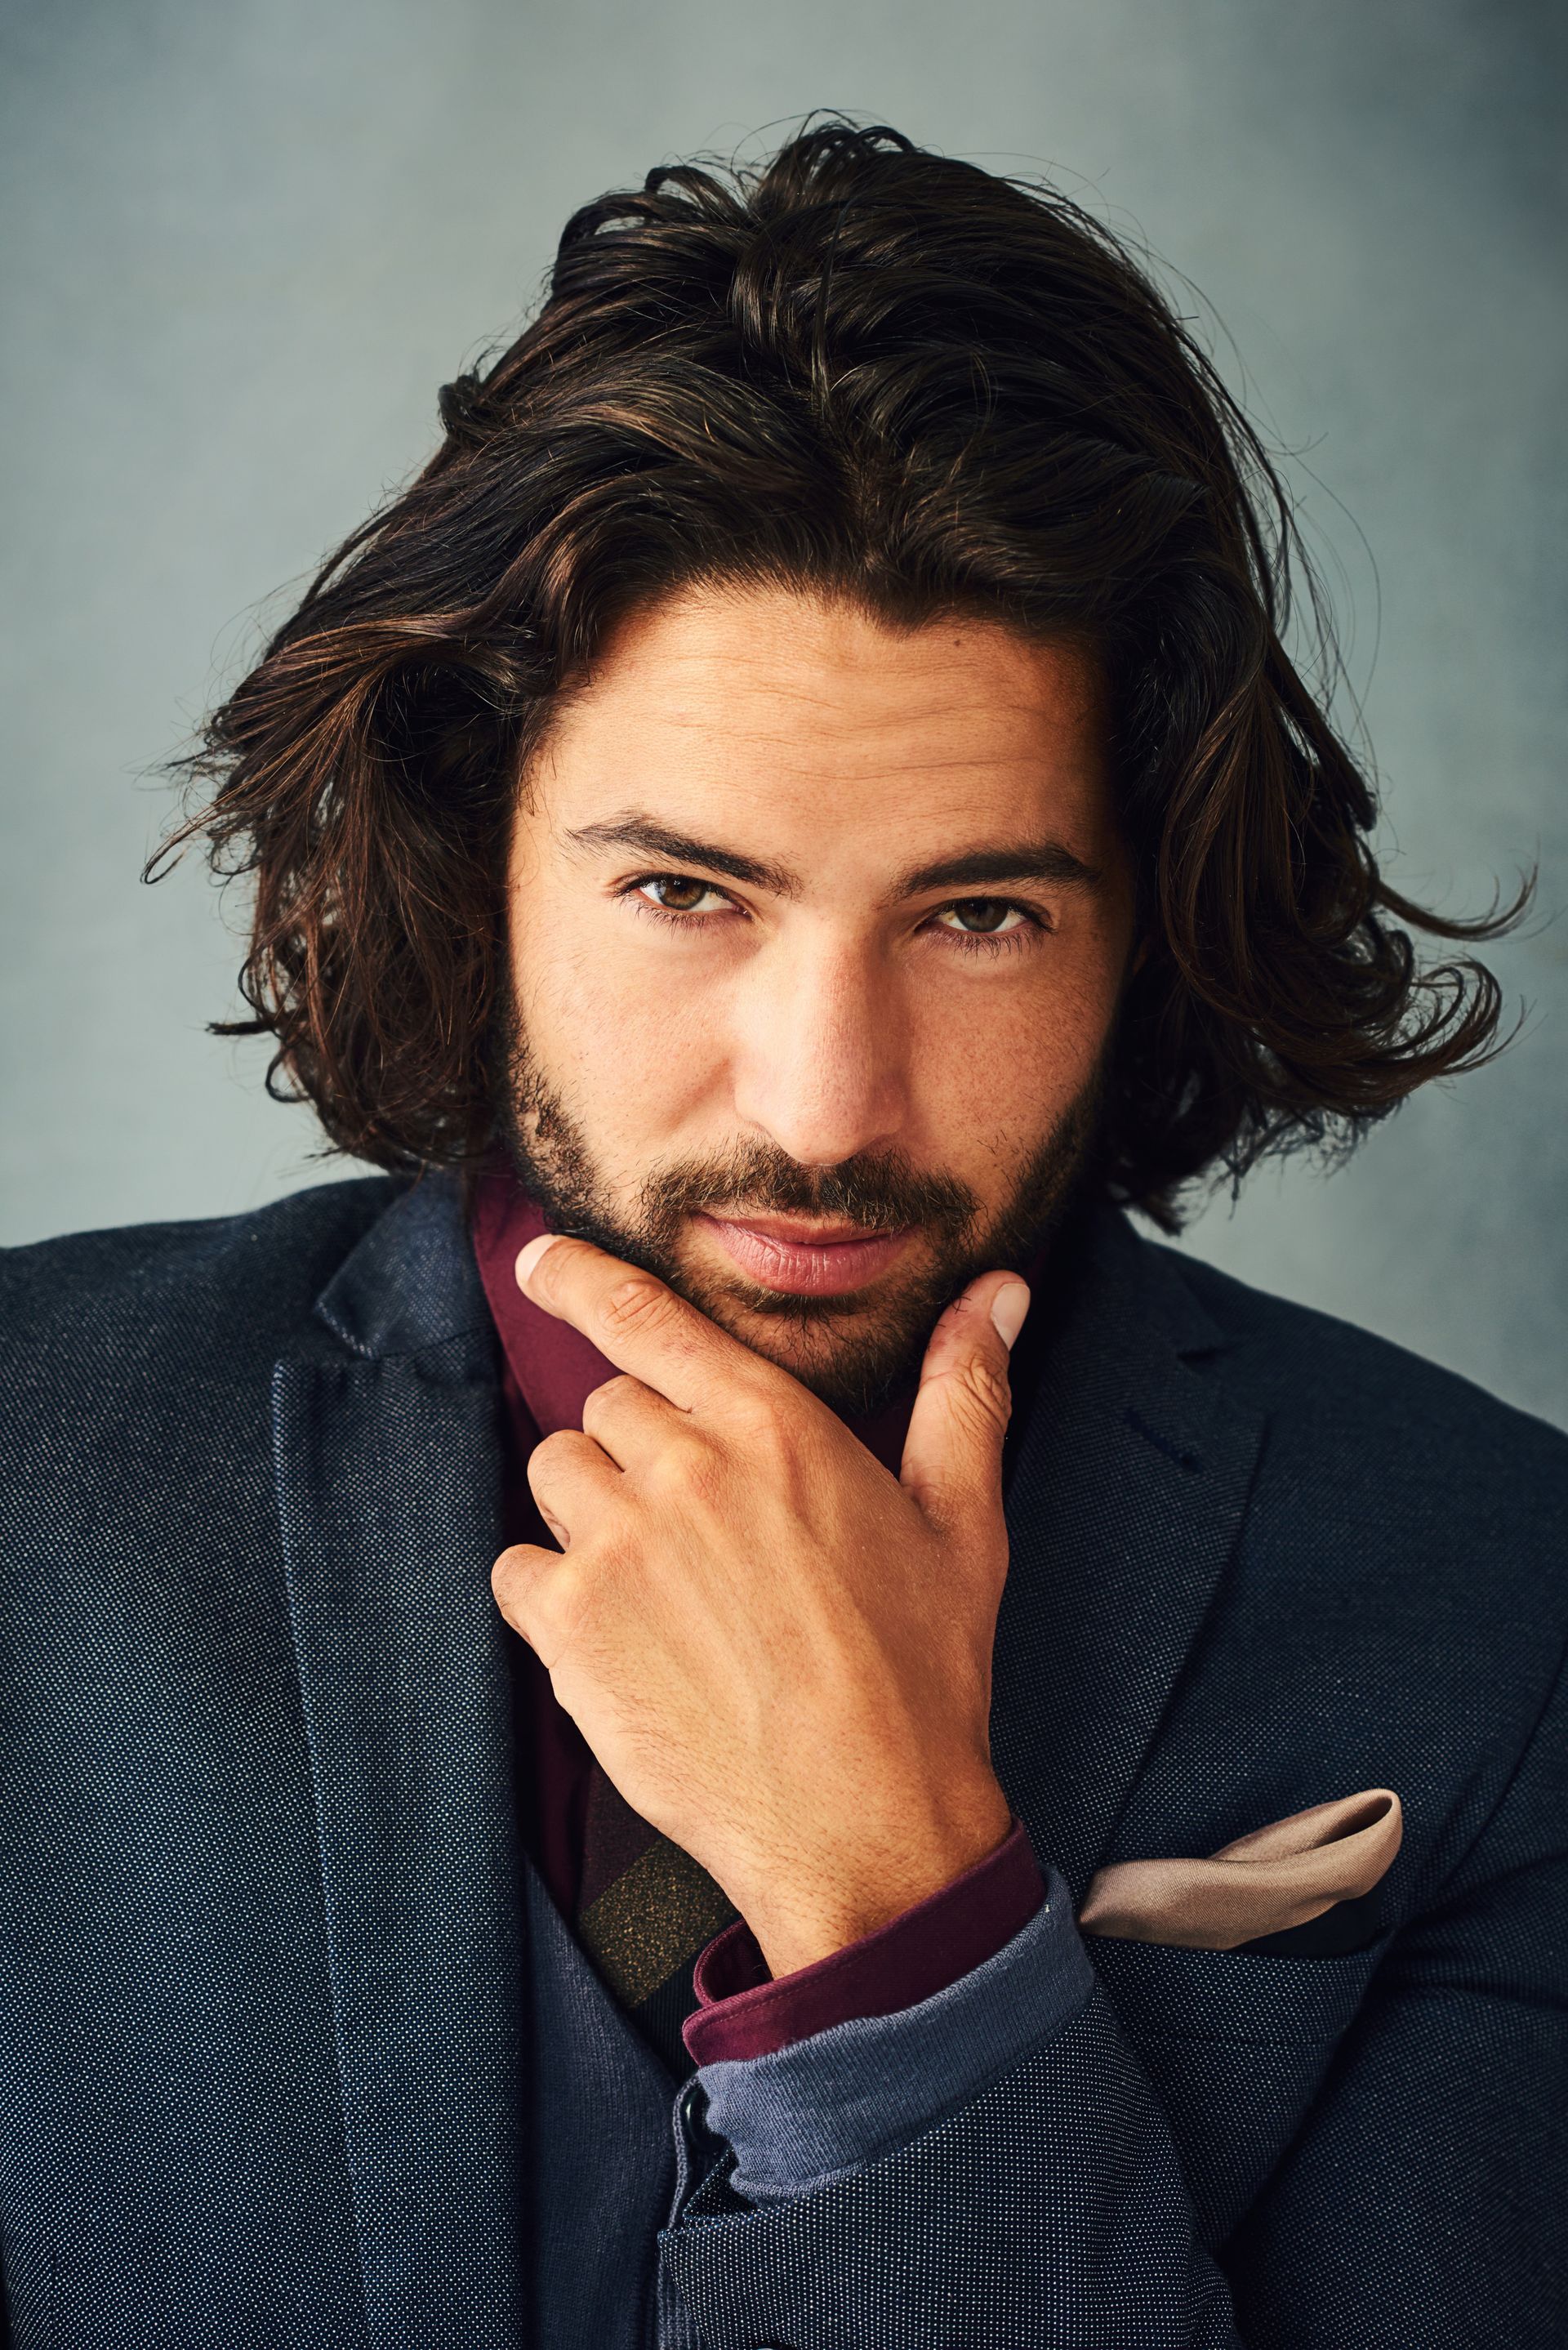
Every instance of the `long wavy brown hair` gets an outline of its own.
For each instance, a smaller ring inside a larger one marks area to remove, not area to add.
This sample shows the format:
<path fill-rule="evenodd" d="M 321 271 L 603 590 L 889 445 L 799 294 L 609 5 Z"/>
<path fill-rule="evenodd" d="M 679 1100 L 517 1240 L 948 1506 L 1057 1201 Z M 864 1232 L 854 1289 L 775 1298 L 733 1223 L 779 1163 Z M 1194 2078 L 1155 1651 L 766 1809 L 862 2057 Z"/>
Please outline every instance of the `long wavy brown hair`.
<path fill-rule="evenodd" d="M 1065 197 L 922 151 L 895 131 L 829 120 L 809 125 L 760 168 L 671 166 L 580 210 L 565 228 L 543 309 L 508 349 L 441 391 L 442 445 L 421 473 L 336 551 L 183 764 L 204 799 L 148 869 L 203 834 L 216 870 L 251 879 L 254 913 L 240 983 L 253 1016 L 218 1030 L 275 1039 L 269 1087 L 313 1104 L 333 1147 L 389 1169 L 472 1163 L 494 1146 L 493 1089 L 508 817 L 558 692 L 590 673 L 597 646 L 628 607 L 701 578 L 846 592 L 899 627 L 958 612 L 1094 647 L 1109 686 L 1120 816 L 1139 877 L 1145 957 L 1126 993 L 1110 1067 L 1101 1165 L 1108 1191 L 1174 1230 L 1182 1184 L 1300 1144 L 1345 1147 L 1423 1082 L 1477 1064 L 1500 1047 L 1497 983 L 1464 955 L 1421 967 L 1409 931 L 1470 942 L 1505 929 L 1525 899 L 1469 924 L 1424 911 L 1388 886 L 1371 851 L 1375 795 L 1326 707 L 1336 665 L 1321 598 L 1305 598 L 1316 696 L 1285 651 L 1293 579 L 1312 581 L 1281 475 L 1198 342 L 1127 248 Z"/>

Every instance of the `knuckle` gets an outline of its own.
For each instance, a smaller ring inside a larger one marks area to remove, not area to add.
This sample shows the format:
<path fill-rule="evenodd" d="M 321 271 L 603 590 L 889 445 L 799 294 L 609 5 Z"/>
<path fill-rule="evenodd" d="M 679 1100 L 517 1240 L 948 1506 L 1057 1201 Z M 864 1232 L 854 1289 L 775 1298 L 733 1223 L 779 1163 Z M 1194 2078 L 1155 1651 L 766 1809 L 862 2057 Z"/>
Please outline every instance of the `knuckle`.
<path fill-rule="evenodd" d="M 833 1440 L 811 1415 L 792 1408 L 789 1398 L 762 1395 L 751 1399 L 727 1426 L 725 1453 L 746 1485 L 762 1485 L 784 1498 L 791 1510 L 808 1512 L 826 1478 L 832 1475 Z"/>
<path fill-rule="evenodd" d="M 599 1325 L 610 1335 L 657 1335 L 676 1327 L 683 1312 L 675 1295 L 650 1276 L 636 1275 L 619 1284 L 601 1300 L 598 1309 Z"/>
<path fill-rule="evenodd" d="M 1007 1427 L 1012 1408 L 1009 1381 L 983 1357 L 975 1357 L 967 1363 L 955 1384 L 953 1395 L 954 1406 L 975 1429 L 990 1433 Z"/>
<path fill-rule="evenodd" d="M 504 1595 L 509 1603 L 524 1596 L 533 1585 L 541 1562 L 536 1553 L 524 1546 L 509 1546 L 499 1555 L 492 1569 L 492 1586 L 498 1597 Z"/>
<path fill-rule="evenodd" d="M 572 1431 L 559 1430 L 543 1439 L 531 1451 L 526 1461 L 526 1477 L 531 1489 L 537 1497 L 542 1488 L 554 1485 L 569 1465 L 573 1454 Z"/>
<path fill-rule="evenodd" d="M 618 1412 L 623 1406 L 643 1391 L 642 1383 L 628 1374 L 618 1373 L 590 1391 L 585 1400 L 582 1414 L 582 1428 L 590 1434 L 594 1426 L 607 1425 Z"/>
<path fill-rule="evenodd" d="M 492 1589 L 505 1617 L 526 1637 L 532 1638 L 548 1609 L 550 1587 L 559 1562 L 536 1549 L 518 1547 L 506 1549 L 496 1561 L 492 1572 Z"/>
<path fill-rule="evenodd" d="M 731 1481 L 728 1462 L 721 1452 L 711 1445 L 699 1443 L 690 1447 L 684 1471 L 682 1492 L 699 1507 L 710 1513 L 723 1513 L 731 1496 Z"/>
<path fill-rule="evenodd" d="M 788 1399 L 766 1386 L 745 1388 L 734 1397 L 730 1419 L 735 1433 L 747 1446 L 774 1456 L 794 1449 L 798 1435 L 795 1413 L 790 1409 Z"/>
<path fill-rule="evenodd" d="M 680 1430 L 661 1446 L 650 1464 L 649 1480 L 657 1492 L 680 1494 L 683 1497 L 704 1497 L 713 1491 L 722 1469 L 712 1447 L 696 1431 Z"/>
<path fill-rule="evenodd" d="M 576 1565 L 566 1563 L 540 1577 L 530 1612 L 529 1636 L 546 1650 L 546 1661 L 553 1662 L 578 1636 L 585 1610 L 586 1592 L 584 1579 Z"/>

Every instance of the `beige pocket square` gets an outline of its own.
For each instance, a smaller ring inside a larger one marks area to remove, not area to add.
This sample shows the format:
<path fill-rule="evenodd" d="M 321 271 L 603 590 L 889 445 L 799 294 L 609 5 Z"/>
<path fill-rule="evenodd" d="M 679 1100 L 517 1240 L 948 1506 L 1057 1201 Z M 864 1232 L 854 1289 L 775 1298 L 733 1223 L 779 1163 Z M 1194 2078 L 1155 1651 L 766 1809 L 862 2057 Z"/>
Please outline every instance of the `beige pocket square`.
<path fill-rule="evenodd" d="M 1303 1925 L 1344 1900 L 1363 1897 L 1376 1885 L 1396 1857 L 1403 1835 L 1399 1796 L 1386 1789 L 1373 1789 L 1303 1810 L 1249 1833 L 1206 1858 L 1143 1860 L 1114 1865 L 1096 1874 L 1078 1916 L 1082 1930 L 1097 1936 L 1220 1950 Z"/>

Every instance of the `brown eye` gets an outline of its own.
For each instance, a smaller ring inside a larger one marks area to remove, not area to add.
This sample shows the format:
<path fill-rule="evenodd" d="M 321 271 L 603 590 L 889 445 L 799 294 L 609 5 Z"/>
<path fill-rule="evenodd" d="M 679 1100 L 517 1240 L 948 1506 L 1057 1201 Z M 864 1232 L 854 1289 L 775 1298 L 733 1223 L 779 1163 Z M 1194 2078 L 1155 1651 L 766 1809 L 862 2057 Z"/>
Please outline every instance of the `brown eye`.
<path fill-rule="evenodd" d="M 722 894 L 708 884 L 690 876 L 662 875 L 649 878 L 638 885 L 639 893 L 663 910 L 682 913 L 696 911 L 709 896 L 722 903 Z"/>
<path fill-rule="evenodd" d="M 939 919 L 950 926 L 971 935 L 993 935 L 1015 926 L 1025 919 L 1018 907 L 1008 901 L 986 898 L 972 898 L 959 900 L 943 910 Z"/>

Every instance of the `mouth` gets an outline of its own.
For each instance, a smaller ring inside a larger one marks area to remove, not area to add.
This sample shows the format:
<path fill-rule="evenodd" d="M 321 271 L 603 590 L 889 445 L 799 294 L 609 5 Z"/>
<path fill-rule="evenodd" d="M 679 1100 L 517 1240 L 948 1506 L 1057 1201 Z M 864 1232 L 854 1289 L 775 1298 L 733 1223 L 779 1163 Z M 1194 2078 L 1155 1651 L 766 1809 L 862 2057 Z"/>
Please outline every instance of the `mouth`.
<path fill-rule="evenodd" d="M 766 1215 L 742 1219 L 699 1212 L 692 1222 L 719 1244 L 747 1278 L 761 1287 L 784 1294 L 815 1296 L 846 1295 L 867 1285 L 888 1270 L 915 1238 L 914 1226 L 879 1232 L 829 1220 Z"/>

